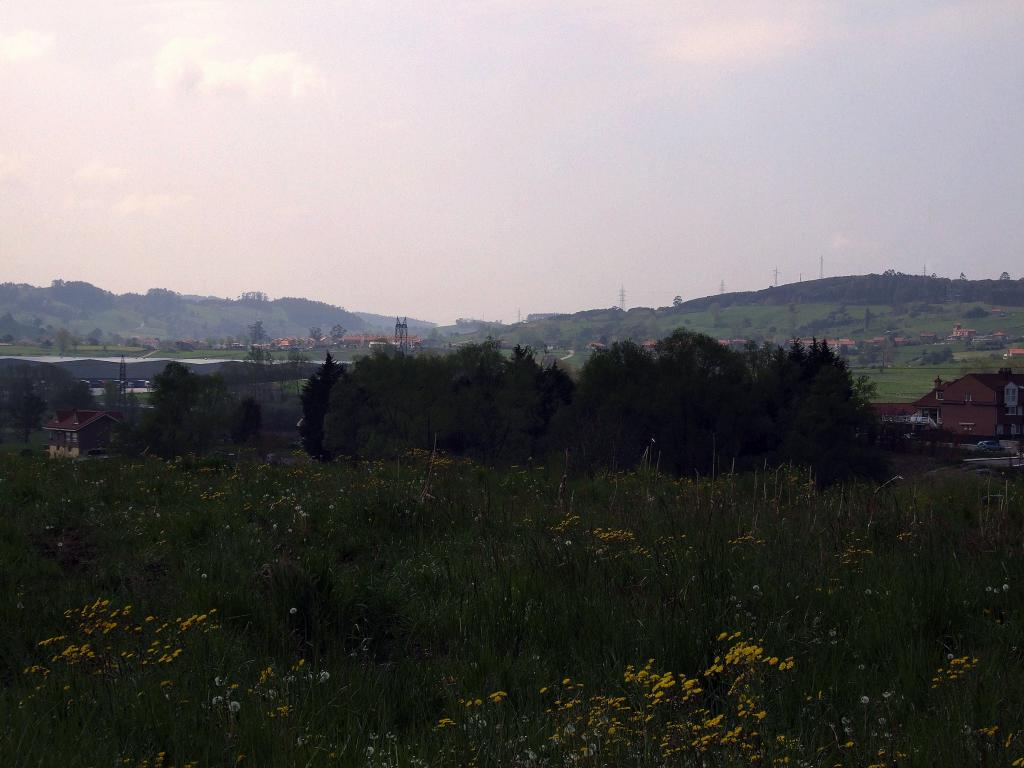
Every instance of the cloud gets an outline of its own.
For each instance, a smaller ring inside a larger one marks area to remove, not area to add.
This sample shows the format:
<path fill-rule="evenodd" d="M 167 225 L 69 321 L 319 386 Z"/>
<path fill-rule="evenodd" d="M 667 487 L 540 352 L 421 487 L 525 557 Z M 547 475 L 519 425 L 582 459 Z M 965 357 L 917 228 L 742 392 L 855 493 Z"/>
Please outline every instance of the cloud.
<path fill-rule="evenodd" d="M 690 63 L 709 65 L 723 65 L 753 63 L 776 59 L 804 47 L 813 37 L 813 31 L 808 19 L 765 19 L 761 18 L 697 24 L 678 28 L 669 34 L 662 49 L 663 55 L 668 58 Z"/>
<path fill-rule="evenodd" d="M 16 62 L 37 59 L 45 55 L 52 45 L 52 37 L 32 30 L 22 30 L 16 33 L 0 36 L 0 61 Z"/>
<path fill-rule="evenodd" d="M 89 184 L 104 185 L 113 185 L 124 181 L 128 175 L 127 169 L 95 162 L 79 168 L 75 174 L 76 181 Z"/>
<path fill-rule="evenodd" d="M 29 180 L 26 172 L 33 159 L 30 155 L 19 155 L 0 152 L 0 182 L 8 181 L 13 182 L 26 182 Z"/>
<path fill-rule="evenodd" d="M 319 69 L 307 63 L 295 52 L 264 53 L 248 58 L 229 59 L 215 57 L 214 52 L 218 42 L 215 38 L 190 38 L 180 37 L 169 40 L 156 56 L 155 73 L 157 87 L 202 93 L 240 92 L 252 97 L 262 97 L 273 94 L 282 94 L 292 98 L 300 98 L 322 88 L 326 81 Z"/>
<path fill-rule="evenodd" d="M 855 241 L 847 235 L 841 232 L 836 232 L 832 237 L 830 241 L 830 248 L 834 251 L 847 250 L 855 246 Z"/>
<path fill-rule="evenodd" d="M 0 181 L 8 178 L 12 178 L 18 175 L 23 164 L 19 159 L 12 155 L 8 154 L 0 153 Z"/>
<path fill-rule="evenodd" d="M 132 193 L 121 198 L 113 207 L 113 211 L 123 216 L 140 215 L 159 215 L 167 211 L 189 204 L 194 200 L 193 196 L 186 194 L 158 193 Z"/>

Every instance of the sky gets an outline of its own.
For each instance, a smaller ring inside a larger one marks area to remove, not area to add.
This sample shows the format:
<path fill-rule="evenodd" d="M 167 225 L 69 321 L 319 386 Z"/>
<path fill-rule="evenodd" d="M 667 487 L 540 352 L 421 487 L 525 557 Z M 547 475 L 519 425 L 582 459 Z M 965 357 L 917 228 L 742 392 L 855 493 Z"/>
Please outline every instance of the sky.
<path fill-rule="evenodd" d="M 1024 273 L 1024 0 L 802 2 L 541 0 L 270 2 L 4 0 L 0 5 L 0 280 L 45 285 L 55 278 L 88 281 L 117 293 L 163 287 L 183 293 L 234 297 L 244 291 L 313 298 L 345 307 L 446 322 L 462 316 L 513 322 L 521 314 L 613 306 L 623 286 L 628 306 L 657 306 L 727 290 L 754 290 L 781 283 L 827 275 L 898 271 L 978 278 Z"/>

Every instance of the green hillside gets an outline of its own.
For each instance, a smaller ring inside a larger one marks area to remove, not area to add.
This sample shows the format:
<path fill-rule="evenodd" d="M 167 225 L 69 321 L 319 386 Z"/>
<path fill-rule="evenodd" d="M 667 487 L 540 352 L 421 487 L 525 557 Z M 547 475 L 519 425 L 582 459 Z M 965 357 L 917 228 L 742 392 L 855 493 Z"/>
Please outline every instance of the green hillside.
<path fill-rule="evenodd" d="M 58 329 L 65 328 L 80 338 L 96 337 L 105 340 L 138 337 L 203 340 L 245 336 L 250 325 L 260 320 L 268 337 L 306 335 L 314 325 L 328 330 L 336 324 L 355 332 L 374 329 L 376 325 L 353 312 L 323 302 L 288 297 L 271 300 L 262 293 L 245 294 L 237 300 L 212 297 L 186 296 L 157 287 L 144 294 L 114 294 L 85 282 L 68 282 L 56 280 L 48 288 L 10 283 L 0 284 L 0 337 L 16 340 L 35 340 L 52 337 Z"/>
<path fill-rule="evenodd" d="M 1003 356 L 1009 346 L 1024 345 L 1024 282 L 1005 280 L 954 280 L 895 274 L 830 278 L 770 288 L 762 291 L 711 296 L 664 308 L 598 309 L 505 326 L 492 326 L 460 337 L 468 339 L 491 335 L 511 345 L 520 344 L 549 349 L 568 366 L 579 367 L 589 357 L 593 345 L 631 339 L 638 342 L 662 338 L 681 327 L 740 345 L 744 342 L 784 344 L 794 338 L 851 339 L 857 348 L 846 353 L 853 368 L 876 381 L 879 399 L 913 400 L 928 389 L 936 375 L 949 379 L 969 371 L 993 370 L 1005 364 Z M 975 330 L 982 337 L 1001 331 L 1007 335 L 984 345 L 946 341 L 956 325 Z M 935 340 L 922 338 L 920 334 L 935 334 Z"/>
<path fill-rule="evenodd" d="M 473 335 L 492 333 L 512 343 L 545 344 L 559 348 L 581 348 L 594 341 L 659 338 L 682 326 L 720 338 L 783 342 L 794 337 L 846 337 L 857 339 L 888 333 L 907 336 L 931 331 L 946 337 L 957 322 L 985 334 L 1001 329 L 1012 335 L 1024 335 L 1024 281 L 1002 280 L 952 280 L 895 273 L 891 274 L 839 277 L 801 282 L 753 292 L 729 293 L 695 299 L 671 307 L 619 309 L 615 307 L 554 316 L 543 320 L 484 328 Z"/>

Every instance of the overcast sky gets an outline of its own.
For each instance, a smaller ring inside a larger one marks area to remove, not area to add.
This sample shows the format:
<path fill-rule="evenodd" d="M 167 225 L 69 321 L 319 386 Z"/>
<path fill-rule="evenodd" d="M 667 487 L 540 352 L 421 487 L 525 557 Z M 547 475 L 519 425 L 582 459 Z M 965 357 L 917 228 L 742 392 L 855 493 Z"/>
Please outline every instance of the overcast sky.
<path fill-rule="evenodd" d="M 164 287 L 187 293 L 235 296 L 246 290 L 315 298 L 356 309 L 448 321 L 460 315 L 512 321 L 522 313 L 612 306 L 623 284 L 629 305 L 664 306 L 674 297 L 766 287 L 776 266 L 782 283 L 816 276 L 823 255 L 826 275 L 895 269 L 977 277 L 1024 274 L 1024 1 L 900 2 L 601 2 L 501 0 L 470 2 L 51 2 L 0 2 L 0 280 L 47 285 L 53 278 L 82 279 L 118 292 Z"/>

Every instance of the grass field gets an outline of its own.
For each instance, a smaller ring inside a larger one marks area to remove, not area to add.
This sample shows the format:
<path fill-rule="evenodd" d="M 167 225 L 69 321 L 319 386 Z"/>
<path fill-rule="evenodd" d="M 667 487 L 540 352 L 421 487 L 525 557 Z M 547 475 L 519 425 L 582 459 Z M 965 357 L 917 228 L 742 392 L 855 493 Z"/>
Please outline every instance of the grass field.
<path fill-rule="evenodd" d="M 920 766 L 1011 765 L 1024 756 L 1022 483 L 964 476 L 817 491 L 799 471 L 676 481 L 644 472 L 565 482 L 538 469 L 487 470 L 461 461 L 410 457 L 400 463 L 278 467 L 110 459 L 78 463 L 0 457 L 0 750 L 5 766 L 619 766 L 707 765 Z"/>
<path fill-rule="evenodd" d="M 144 355 L 147 350 L 141 347 L 133 347 L 112 345 L 104 346 L 79 345 L 75 347 L 70 347 L 64 351 L 64 356 L 71 357 L 115 357 L 123 354 L 127 357 L 138 357 Z M 0 345 L 0 356 L 60 356 L 60 350 L 53 346 L 48 347 L 8 344 Z"/>
<path fill-rule="evenodd" d="M 963 376 L 961 364 L 953 364 L 941 366 L 912 366 L 887 368 L 880 372 L 878 368 L 853 368 L 854 375 L 864 375 L 876 386 L 874 400 L 882 402 L 907 402 L 916 400 L 931 391 L 936 377 L 949 380 Z"/>

